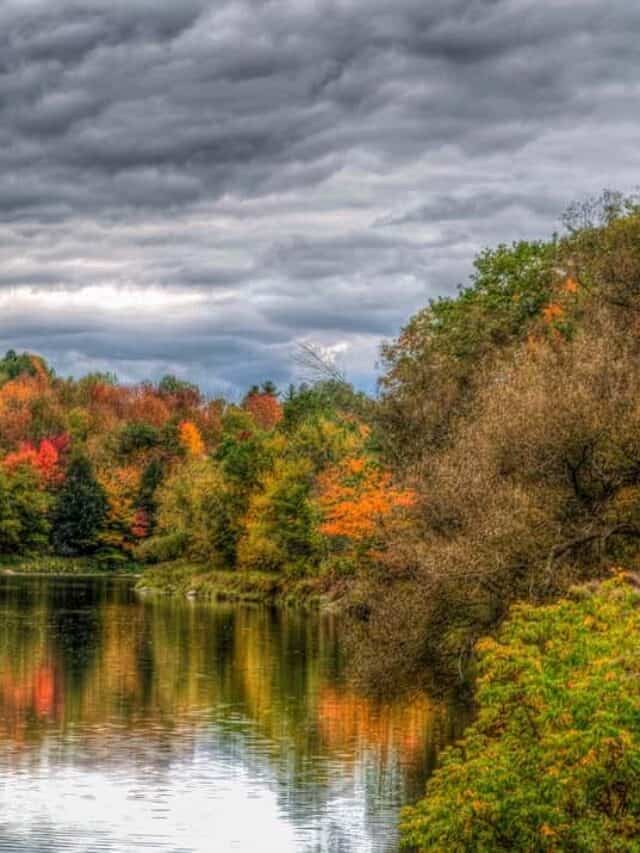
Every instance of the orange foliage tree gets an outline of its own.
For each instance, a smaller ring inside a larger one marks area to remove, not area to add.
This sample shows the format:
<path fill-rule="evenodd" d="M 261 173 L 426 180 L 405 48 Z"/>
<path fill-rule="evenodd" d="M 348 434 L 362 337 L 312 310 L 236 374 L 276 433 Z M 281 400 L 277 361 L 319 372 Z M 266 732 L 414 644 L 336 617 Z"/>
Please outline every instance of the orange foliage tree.
<path fill-rule="evenodd" d="M 319 492 L 318 501 L 324 519 L 319 530 L 326 536 L 346 539 L 358 545 L 372 545 L 378 533 L 399 518 L 401 510 L 411 507 L 415 501 L 415 495 L 411 490 L 397 488 L 394 484 L 390 472 L 383 470 L 372 460 L 364 456 L 349 456 L 336 465 L 331 467 L 318 477 Z"/>
<path fill-rule="evenodd" d="M 34 377 L 22 375 L 4 384 L 0 390 L 0 429 L 3 442 L 10 446 L 24 439 L 29 433 L 32 423 L 32 403 L 43 393 L 42 383 Z"/>
<path fill-rule="evenodd" d="M 192 421 L 183 421 L 179 427 L 179 439 L 182 446 L 190 456 L 203 456 L 205 452 L 205 446 L 198 427 Z"/>
<path fill-rule="evenodd" d="M 282 420 L 283 414 L 282 408 L 276 397 L 272 394 L 264 392 L 251 392 L 244 401 L 244 407 L 251 415 L 254 421 L 259 428 L 265 430 L 271 430 Z"/>
<path fill-rule="evenodd" d="M 165 400 L 150 386 L 143 386 L 132 393 L 129 408 L 129 415 L 130 419 L 136 422 L 142 422 L 150 424 L 156 427 L 162 427 L 169 419 L 171 415 L 171 411 L 169 406 Z"/>
<path fill-rule="evenodd" d="M 36 471 L 47 485 L 52 485 L 60 481 L 63 475 L 59 465 L 60 457 L 59 449 L 63 443 L 59 440 L 43 439 L 37 447 L 29 442 L 22 442 L 17 450 L 7 454 L 4 460 L 4 466 L 9 470 L 13 470 L 22 465 L 28 465 Z"/>

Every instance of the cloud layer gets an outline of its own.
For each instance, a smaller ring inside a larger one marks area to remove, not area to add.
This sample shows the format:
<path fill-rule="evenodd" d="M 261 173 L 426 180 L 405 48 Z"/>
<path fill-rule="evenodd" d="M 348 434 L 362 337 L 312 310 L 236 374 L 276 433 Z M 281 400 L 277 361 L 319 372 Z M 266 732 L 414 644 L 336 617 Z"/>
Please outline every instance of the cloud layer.
<path fill-rule="evenodd" d="M 486 243 L 549 234 L 567 202 L 609 186 L 628 191 L 640 184 L 637 39 L 640 9 L 632 0 L 558 0 L 545 4 L 528 0 L 273 0 L 185 0 L 171 5 L 148 0 L 6 0 L 0 7 L 0 346 L 40 350 L 64 373 L 109 368 L 128 381 L 169 371 L 194 378 L 211 392 L 231 391 L 268 377 L 284 383 L 292 376 L 297 341 L 337 348 L 352 379 L 367 387 L 372 381 L 377 344 L 431 297 L 449 292 L 469 274 L 472 255 Z"/>

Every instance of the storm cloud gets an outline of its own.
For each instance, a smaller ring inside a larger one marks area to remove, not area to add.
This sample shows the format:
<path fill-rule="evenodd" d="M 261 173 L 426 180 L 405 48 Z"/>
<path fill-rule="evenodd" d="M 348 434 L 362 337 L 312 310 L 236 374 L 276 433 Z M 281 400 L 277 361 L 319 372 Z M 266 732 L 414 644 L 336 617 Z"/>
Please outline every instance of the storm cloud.
<path fill-rule="evenodd" d="M 296 344 L 307 341 L 340 353 L 349 377 L 372 388 L 377 345 L 431 297 L 452 292 L 468 278 L 474 253 L 489 243 L 550 234 L 566 204 L 610 186 L 628 192 L 640 185 L 638 117 L 640 78 L 637 50 L 640 8 L 633 0 L 556 0 L 547 4 L 525 0 L 429 0 L 184 0 L 170 5 L 149 0 L 5 0 L 0 6 L 0 346 L 43 352 L 62 374 L 109 368 L 128 381 L 172 372 L 197 380 L 208 392 L 238 393 L 247 384 L 270 377 L 283 384 L 294 376 Z"/>

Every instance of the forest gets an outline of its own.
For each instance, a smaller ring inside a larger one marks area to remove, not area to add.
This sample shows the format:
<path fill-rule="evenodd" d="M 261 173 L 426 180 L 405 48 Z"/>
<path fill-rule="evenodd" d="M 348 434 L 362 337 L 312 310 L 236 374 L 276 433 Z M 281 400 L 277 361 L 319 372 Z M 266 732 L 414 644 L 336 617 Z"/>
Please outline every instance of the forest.
<path fill-rule="evenodd" d="M 207 398 L 193 384 L 173 376 L 131 387 L 106 374 L 61 379 L 39 356 L 9 351 L 0 362 L 0 549 L 6 564 L 35 557 L 85 560 L 106 570 L 144 566 L 147 578 L 171 577 L 172 566 L 188 583 L 220 572 L 301 581 L 340 601 L 350 625 L 350 663 L 360 682 L 380 691 L 419 681 L 428 672 L 477 685 L 480 711 L 464 742 L 446 753 L 441 768 L 428 784 L 426 799 L 402 819 L 406 840 L 425 849 L 630 850 L 640 832 L 640 729 L 637 661 L 630 643 L 637 626 L 640 520 L 640 206 L 636 200 L 609 193 L 567 210 L 561 232 L 544 241 L 523 241 L 484 250 L 477 258 L 471 281 L 452 297 L 435 300 L 411 318 L 396 339 L 381 346 L 382 373 L 376 399 L 357 391 L 335 372 L 281 391 L 266 381 L 235 402 Z M 539 779 L 547 780 L 543 799 L 532 804 Z"/>
<path fill-rule="evenodd" d="M 380 537 L 377 521 L 384 520 L 387 532 L 400 523 L 400 513 L 415 500 L 412 491 L 393 485 L 391 471 L 382 463 L 367 416 L 371 401 L 345 384 L 333 379 L 292 387 L 280 396 L 271 382 L 250 389 L 239 404 L 206 399 L 195 385 L 167 375 L 158 384 L 119 385 L 115 377 L 96 373 L 77 380 L 59 378 L 39 356 L 9 351 L 0 362 L 0 432 L 3 454 L 0 472 L 0 548 L 5 557 L 45 555 L 90 559 L 95 566 L 111 569 L 183 559 L 198 567 L 283 573 L 293 576 L 352 573 L 370 556 Z"/>

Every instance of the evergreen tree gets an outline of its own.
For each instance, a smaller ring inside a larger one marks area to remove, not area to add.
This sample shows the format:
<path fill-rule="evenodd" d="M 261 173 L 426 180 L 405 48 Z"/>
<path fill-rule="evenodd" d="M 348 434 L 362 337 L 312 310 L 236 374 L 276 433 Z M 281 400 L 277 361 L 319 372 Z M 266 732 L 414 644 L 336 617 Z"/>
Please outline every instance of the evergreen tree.
<path fill-rule="evenodd" d="M 145 513 L 148 526 L 149 533 L 152 532 L 155 526 L 157 509 L 157 498 L 156 493 L 158 488 L 162 482 L 164 477 L 164 467 L 162 461 L 158 459 L 153 459 L 146 467 L 142 474 L 137 501 L 137 508 Z"/>
<path fill-rule="evenodd" d="M 96 549 L 99 532 L 105 521 L 108 508 L 107 498 L 103 488 L 95 479 L 89 460 L 83 456 L 76 456 L 69 465 L 66 480 L 58 495 L 52 518 L 52 542 L 56 552 L 65 555 L 90 553 Z"/>

